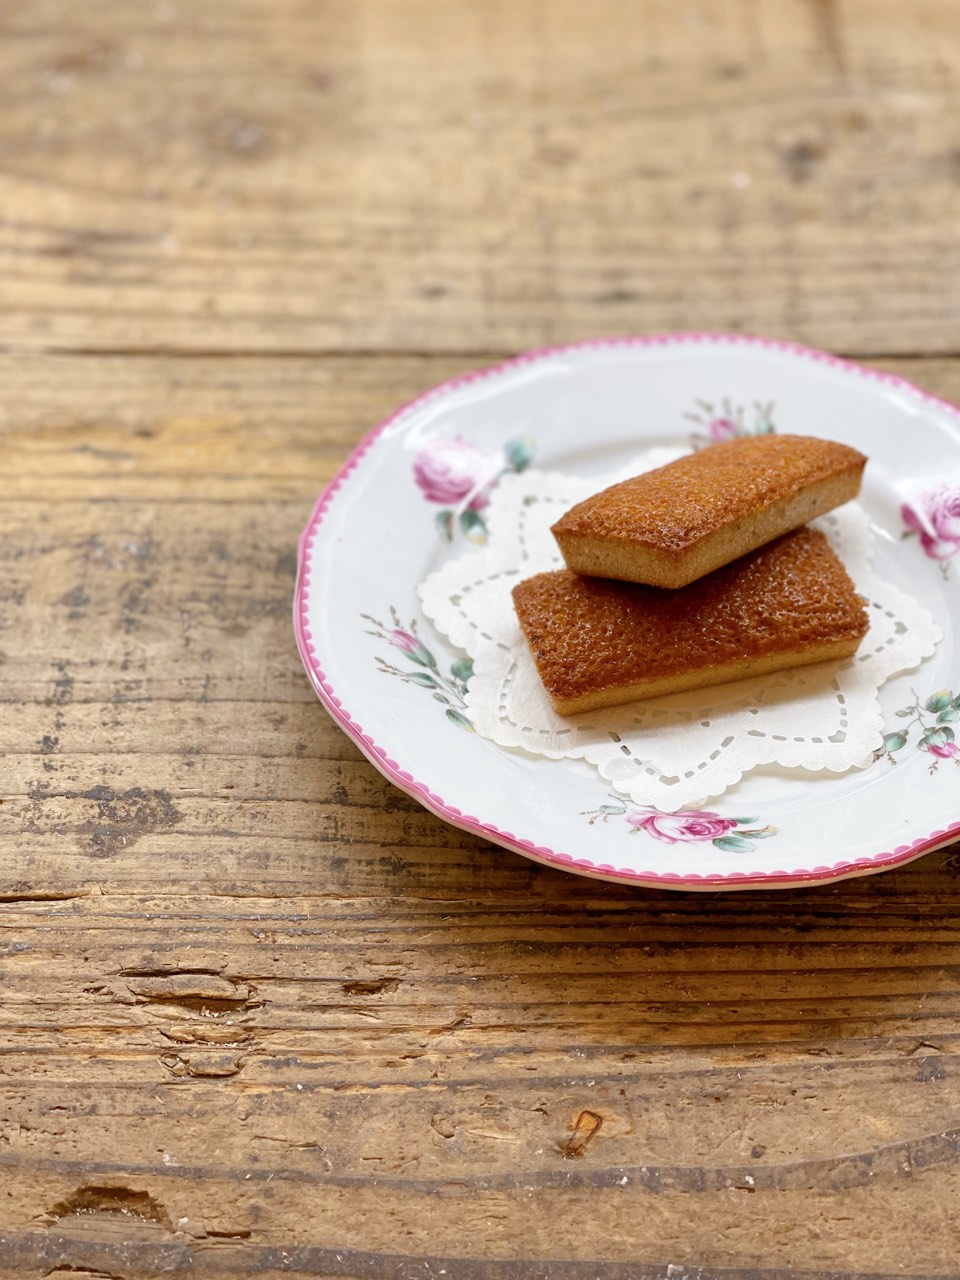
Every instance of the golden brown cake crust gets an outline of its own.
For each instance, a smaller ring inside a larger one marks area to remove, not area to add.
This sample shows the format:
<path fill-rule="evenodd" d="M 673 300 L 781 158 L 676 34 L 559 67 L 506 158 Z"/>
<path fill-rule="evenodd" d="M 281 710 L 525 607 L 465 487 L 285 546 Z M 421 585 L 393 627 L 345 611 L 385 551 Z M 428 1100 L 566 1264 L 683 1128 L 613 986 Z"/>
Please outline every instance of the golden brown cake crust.
<path fill-rule="evenodd" d="M 570 509 L 553 527 L 553 533 L 584 533 L 622 541 L 641 541 L 663 549 L 681 550 L 719 526 L 740 519 L 852 466 L 861 471 L 867 459 L 846 445 L 811 437 L 770 434 L 722 442 L 609 488 Z"/>
<path fill-rule="evenodd" d="M 857 495 L 866 457 L 848 446 L 812 437 L 771 434 L 723 442 L 611 487 L 579 503 L 557 521 L 552 529 L 569 567 L 577 571 L 677 588 Z"/>
<path fill-rule="evenodd" d="M 513 591 L 515 609 L 547 692 L 560 714 L 708 684 L 854 652 L 869 627 L 864 603 L 821 532 L 802 528 L 677 592 L 583 577 L 566 570 L 541 574 L 518 584 Z"/>

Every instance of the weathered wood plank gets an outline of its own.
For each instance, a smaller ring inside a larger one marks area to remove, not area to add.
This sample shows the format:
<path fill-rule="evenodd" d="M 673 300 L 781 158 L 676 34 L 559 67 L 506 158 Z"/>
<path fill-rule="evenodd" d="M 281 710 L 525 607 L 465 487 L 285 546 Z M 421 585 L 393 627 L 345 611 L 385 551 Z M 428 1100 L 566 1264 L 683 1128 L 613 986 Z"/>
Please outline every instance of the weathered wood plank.
<path fill-rule="evenodd" d="M 4 14 L 0 337 L 4 471 L 0 508 L 0 1274 L 437 1277 L 465 1280 L 816 1280 L 957 1277 L 959 956 L 957 852 L 941 851 L 891 874 L 800 893 L 691 897 L 579 882 L 448 828 L 382 780 L 314 703 L 288 624 L 296 538 L 315 494 L 365 429 L 430 384 L 516 348 L 608 332 L 694 326 L 765 331 L 857 353 L 960 351 L 950 280 L 957 273 L 954 12 L 946 2 L 676 4 L 452 3 L 333 0 L 104 6 L 82 11 L 40 0 Z M 960 360 L 887 358 L 884 364 L 960 401 Z"/>
<path fill-rule="evenodd" d="M 398 357 L 383 359 L 172 358 L 96 356 L 51 358 L 22 354 L 0 356 L 0 372 L 4 393 L 0 422 L 5 445 L 3 498 L 46 504 L 54 491 L 59 503 L 86 506 L 121 500 L 141 500 L 166 520 L 170 503 L 205 503 L 214 522 L 228 503 L 301 503 L 303 523 L 315 494 L 361 436 L 400 405 L 430 386 L 495 359 Z M 92 549 L 92 559 L 124 558 L 122 545 Z M 36 505 L 24 508 L 27 519 L 37 520 Z M 78 510 L 69 519 L 84 519 Z"/>
<path fill-rule="evenodd" d="M 54 1 L 16 6 L 4 15 L 5 67 L 0 132 L 7 195 L 0 230 L 4 341 L 35 349 L 279 351 L 510 350 L 607 332 L 672 328 L 742 329 L 789 336 L 853 352 L 956 352 L 960 335 L 949 284 L 960 267 L 955 229 L 960 193 L 953 119 L 960 80 L 950 0 L 914 0 L 909 17 L 891 0 L 841 6 L 819 0 L 751 0 L 737 5 L 649 0 L 627 12 L 618 0 L 456 3 L 331 0 L 211 0 L 188 11 L 162 3 L 74 7 Z"/>
<path fill-rule="evenodd" d="M 170 519 L 169 504 L 206 505 L 208 522 L 231 519 L 221 508 L 243 502 L 258 512 L 296 504 L 290 527 L 298 533 L 314 497 L 363 434 L 403 404 L 441 381 L 494 362 L 496 357 L 407 357 L 298 359 L 0 355 L 0 427 L 4 444 L 4 484 L 0 502 L 19 504 L 23 523 L 52 518 L 53 511 L 37 512 L 55 493 L 58 505 L 75 507 L 63 517 L 75 523 L 72 542 L 94 537 L 90 526 L 111 521 L 121 538 L 116 544 L 83 544 L 83 567 L 106 570 L 136 554 L 123 544 L 146 519 Z M 866 363 L 907 377 L 948 400 L 960 401 L 960 362 L 943 359 L 888 359 Z M 6 547 L 4 585 L 17 571 L 18 547 Z M 122 519 L 100 512 L 107 503 L 129 501 Z"/>

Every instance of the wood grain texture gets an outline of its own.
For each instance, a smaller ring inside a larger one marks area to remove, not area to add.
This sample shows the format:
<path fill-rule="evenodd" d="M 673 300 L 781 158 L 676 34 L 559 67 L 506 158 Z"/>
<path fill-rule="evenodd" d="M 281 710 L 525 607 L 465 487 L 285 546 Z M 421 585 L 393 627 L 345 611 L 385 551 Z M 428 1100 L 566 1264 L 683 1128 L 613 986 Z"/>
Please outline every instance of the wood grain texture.
<path fill-rule="evenodd" d="M 890 874 L 802 892 L 688 896 L 590 883 L 535 865 L 443 824 L 380 778 L 316 704 L 300 669 L 288 621 L 295 539 L 315 492 L 364 427 L 457 367 L 446 358 L 268 359 L 6 355 L 0 362 L 6 397 L 0 744 L 5 763 L 0 825 L 0 1274 L 240 1275 L 624 1278 L 955 1276 L 960 1231 L 951 1208 L 960 1186 L 960 1036 L 960 862 L 945 850 Z M 887 361 L 938 394 L 960 395 L 960 361 Z"/>
<path fill-rule="evenodd" d="M 960 334 L 951 285 L 959 270 L 960 154 L 952 127 L 960 86 L 953 0 L 891 0 L 826 3 L 822 0 L 643 0 L 626 8 L 619 0 L 211 0 L 185 7 L 165 0 L 74 6 L 63 0 L 27 0 L 2 14 L 4 70 L 0 124 L 5 196 L 0 224 L 3 341 L 33 349 L 299 351 L 505 351 L 610 332 L 712 328 L 766 332 L 850 352 L 957 352 Z"/>
<path fill-rule="evenodd" d="M 318 707 L 299 664 L 289 619 L 297 537 L 315 495 L 365 429 L 429 385 L 522 347 L 607 333 L 695 326 L 762 331 L 869 357 L 941 395 L 960 401 L 960 332 L 953 296 L 960 169 L 952 129 L 960 77 L 950 2 L 637 0 L 451 0 L 107 0 L 93 7 L 32 0 L 0 11 L 0 427 L 4 448 L 0 516 L 0 1277 L 300 1276 L 395 1280 L 958 1280 L 960 1163 L 960 848 L 938 852 L 885 875 L 800 892 L 689 896 L 596 884 L 541 867 L 446 826 L 382 779 Z"/>

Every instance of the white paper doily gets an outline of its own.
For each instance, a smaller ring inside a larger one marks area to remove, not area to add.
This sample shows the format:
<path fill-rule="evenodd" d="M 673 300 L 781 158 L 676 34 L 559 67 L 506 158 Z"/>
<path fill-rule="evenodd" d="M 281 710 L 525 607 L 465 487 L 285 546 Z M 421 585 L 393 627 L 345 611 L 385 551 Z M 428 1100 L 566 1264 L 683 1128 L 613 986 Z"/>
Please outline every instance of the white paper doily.
<path fill-rule="evenodd" d="M 488 511 L 489 544 L 445 565 L 417 588 L 426 615 L 452 642 L 466 650 L 475 664 L 466 703 L 475 731 L 502 746 L 553 759 L 581 759 L 593 765 L 613 788 L 636 803 L 671 811 L 715 797 L 760 765 L 838 773 L 870 764 L 884 732 L 876 691 L 894 674 L 911 669 L 932 653 L 941 633 L 928 612 L 898 588 L 878 578 L 871 568 L 871 530 L 866 517 L 854 502 L 813 522 L 826 534 L 869 606 L 870 628 L 857 655 L 849 661 L 814 666 L 571 717 L 557 716 L 547 697 L 514 613 L 510 590 L 520 579 L 564 565 L 549 526 L 567 509 L 604 486 L 672 460 L 680 450 L 651 450 L 615 475 L 590 479 L 534 470 L 502 479 Z"/>

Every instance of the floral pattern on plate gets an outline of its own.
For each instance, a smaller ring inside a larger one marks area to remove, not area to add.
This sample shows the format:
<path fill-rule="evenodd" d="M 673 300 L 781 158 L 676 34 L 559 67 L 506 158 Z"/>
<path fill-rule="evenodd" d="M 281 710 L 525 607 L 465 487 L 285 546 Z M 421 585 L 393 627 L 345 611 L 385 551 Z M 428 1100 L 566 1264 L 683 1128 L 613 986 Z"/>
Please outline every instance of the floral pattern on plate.
<path fill-rule="evenodd" d="M 632 834 L 642 832 L 666 844 L 709 842 L 719 849 L 732 852 L 748 852 L 754 848 L 752 840 L 765 839 L 778 834 L 778 828 L 771 825 L 755 827 L 759 819 L 752 817 L 730 818 L 708 810 L 684 810 L 673 813 L 666 813 L 653 808 L 632 806 L 611 795 L 612 804 L 605 804 L 594 810 L 583 811 L 582 816 L 588 816 L 589 826 L 598 821 L 606 823 L 610 818 L 624 818 Z"/>
<path fill-rule="evenodd" d="M 451 664 L 448 675 L 442 671 L 432 651 L 425 646 L 419 636 L 415 619 L 403 628 L 397 610 L 390 606 L 391 625 L 385 624 L 367 613 L 360 616 L 374 627 L 365 633 L 385 641 L 411 665 L 407 667 L 400 667 L 378 655 L 376 659 L 378 669 L 405 682 L 431 691 L 434 699 L 444 706 L 446 717 L 453 725 L 473 733 L 473 724 L 463 713 L 468 682 L 473 672 L 473 665 L 469 658 L 458 659 Z"/>
<path fill-rule="evenodd" d="M 886 756 L 890 763 L 895 763 L 894 754 L 904 748 L 911 739 L 913 729 L 919 730 L 919 738 L 914 744 L 919 750 L 927 752 L 931 758 L 929 772 L 934 773 L 942 760 L 952 760 L 960 766 L 960 748 L 956 741 L 956 732 L 952 726 L 960 720 L 960 695 L 954 695 L 951 690 L 943 689 L 932 695 L 922 705 L 916 693 L 912 704 L 897 711 L 897 717 L 907 721 L 901 728 L 885 735 L 882 747 L 874 754 L 877 759 Z"/>
<path fill-rule="evenodd" d="M 414 459 L 413 478 L 425 499 L 441 507 L 435 518 L 436 527 L 445 540 L 452 541 L 456 526 L 470 540 L 479 543 L 486 542 L 487 528 L 483 513 L 494 487 L 505 474 L 524 471 L 533 458 L 533 442 L 527 437 L 506 441 L 501 457 L 482 452 L 458 435 L 453 438 L 434 438 L 421 448 Z"/>
<path fill-rule="evenodd" d="M 950 562 L 960 549 L 960 486 L 954 483 L 947 482 L 926 490 L 916 500 L 901 505 L 901 517 L 906 528 L 904 537 L 919 536 L 921 546 L 928 557 L 938 561 L 945 576 L 949 576 Z"/>
<path fill-rule="evenodd" d="M 683 416 L 701 429 L 690 434 L 690 444 L 696 450 L 709 445 L 742 437 L 775 433 L 776 429 L 773 419 L 774 403 L 754 402 L 751 408 L 749 422 L 745 405 L 735 405 L 725 397 L 719 404 L 702 399 L 694 401 L 698 412 L 688 412 Z"/>

